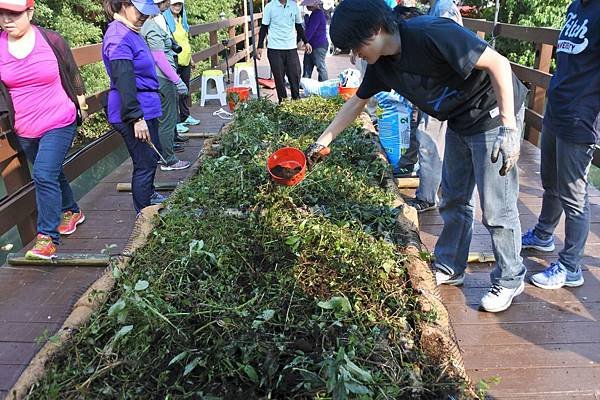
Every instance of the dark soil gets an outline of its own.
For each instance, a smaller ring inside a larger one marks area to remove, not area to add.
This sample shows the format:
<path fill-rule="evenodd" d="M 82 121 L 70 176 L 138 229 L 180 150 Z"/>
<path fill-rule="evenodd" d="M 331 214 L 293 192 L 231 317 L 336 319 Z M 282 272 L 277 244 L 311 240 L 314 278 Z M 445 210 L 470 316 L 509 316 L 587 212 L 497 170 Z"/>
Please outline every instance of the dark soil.
<path fill-rule="evenodd" d="M 272 173 L 278 177 L 285 179 L 289 179 L 295 176 L 296 175 L 300 172 L 302 168 L 299 166 L 295 168 L 288 168 L 280 165 L 276 165 L 272 170 Z"/>

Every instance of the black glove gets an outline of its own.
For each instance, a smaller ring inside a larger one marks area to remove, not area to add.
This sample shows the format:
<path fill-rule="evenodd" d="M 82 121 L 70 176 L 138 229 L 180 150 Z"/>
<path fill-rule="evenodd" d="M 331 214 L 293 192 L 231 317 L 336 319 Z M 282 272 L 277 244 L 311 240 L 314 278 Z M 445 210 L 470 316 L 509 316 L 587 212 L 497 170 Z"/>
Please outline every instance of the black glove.
<path fill-rule="evenodd" d="M 330 148 L 322 145 L 316 142 L 310 145 L 304 152 L 306 157 L 308 169 L 312 168 L 314 164 L 321 161 L 327 157 L 330 152 Z"/>

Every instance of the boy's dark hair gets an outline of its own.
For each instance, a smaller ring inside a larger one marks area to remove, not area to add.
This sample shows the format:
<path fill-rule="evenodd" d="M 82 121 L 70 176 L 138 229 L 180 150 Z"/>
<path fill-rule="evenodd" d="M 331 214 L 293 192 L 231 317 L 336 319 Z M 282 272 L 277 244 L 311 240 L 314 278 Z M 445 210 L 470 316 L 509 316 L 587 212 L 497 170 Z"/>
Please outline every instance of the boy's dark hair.
<path fill-rule="evenodd" d="M 330 30 L 330 38 L 335 47 L 339 48 L 344 51 L 356 49 L 362 45 L 367 43 L 369 39 L 381 29 L 390 34 L 397 33 L 397 16 L 391 8 L 382 0 L 343 0 L 335 9 L 332 20 Z"/>

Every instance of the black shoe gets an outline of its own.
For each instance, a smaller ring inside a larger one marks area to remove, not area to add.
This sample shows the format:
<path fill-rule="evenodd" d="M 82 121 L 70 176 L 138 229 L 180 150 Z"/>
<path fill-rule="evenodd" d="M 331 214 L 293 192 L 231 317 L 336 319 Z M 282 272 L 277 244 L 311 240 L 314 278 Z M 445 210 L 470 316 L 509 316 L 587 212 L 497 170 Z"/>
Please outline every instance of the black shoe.
<path fill-rule="evenodd" d="M 190 140 L 189 137 L 185 137 L 178 134 L 176 134 L 174 140 L 175 143 L 185 143 L 189 141 Z"/>
<path fill-rule="evenodd" d="M 415 177 L 419 176 L 418 175 L 414 170 L 414 166 L 412 167 L 399 168 L 397 172 L 394 172 L 393 176 L 396 178 Z"/>
<path fill-rule="evenodd" d="M 184 146 L 180 144 L 176 143 L 173 146 L 173 151 L 177 153 L 183 152 L 184 150 Z"/>
<path fill-rule="evenodd" d="M 408 199 L 407 198 L 406 203 L 416 209 L 417 213 L 420 213 L 435 209 L 437 207 L 435 203 L 430 203 L 426 201 L 418 199 L 419 198 L 411 198 L 413 199 Z"/>

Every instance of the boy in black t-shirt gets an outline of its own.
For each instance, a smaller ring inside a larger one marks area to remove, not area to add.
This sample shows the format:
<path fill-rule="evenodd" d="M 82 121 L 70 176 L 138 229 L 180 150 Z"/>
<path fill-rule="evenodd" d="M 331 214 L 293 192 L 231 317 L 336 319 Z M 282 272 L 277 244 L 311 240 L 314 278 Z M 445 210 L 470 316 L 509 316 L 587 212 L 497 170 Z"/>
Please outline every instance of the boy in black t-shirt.
<path fill-rule="evenodd" d="M 497 265 L 491 274 L 492 285 L 481 301 L 481 308 L 490 312 L 502 311 L 509 307 L 513 298 L 523 291 L 526 270 L 520 257 L 521 235 L 517 206 L 518 176 L 515 166 L 519 156 L 526 89 L 513 74 L 508 60 L 490 48 L 472 33 L 447 18 L 423 16 L 404 21 L 399 19 L 383 0 L 345 0 L 337 7 L 329 33 L 335 47 L 353 50 L 369 63 L 364 79 L 356 95 L 347 101 L 333 121 L 306 153 L 310 165 L 324 157 L 326 146 L 359 115 L 370 97 L 379 92 L 394 89 L 426 113 L 440 120 L 448 120 L 448 125 L 442 183 L 442 201 L 440 212 L 445 225 L 434 250 L 437 284 L 461 285 L 464 279 L 473 225 L 473 191 L 477 184 L 483 212 L 483 222 L 491 235 Z M 496 163 L 501 153 L 503 162 Z"/>

